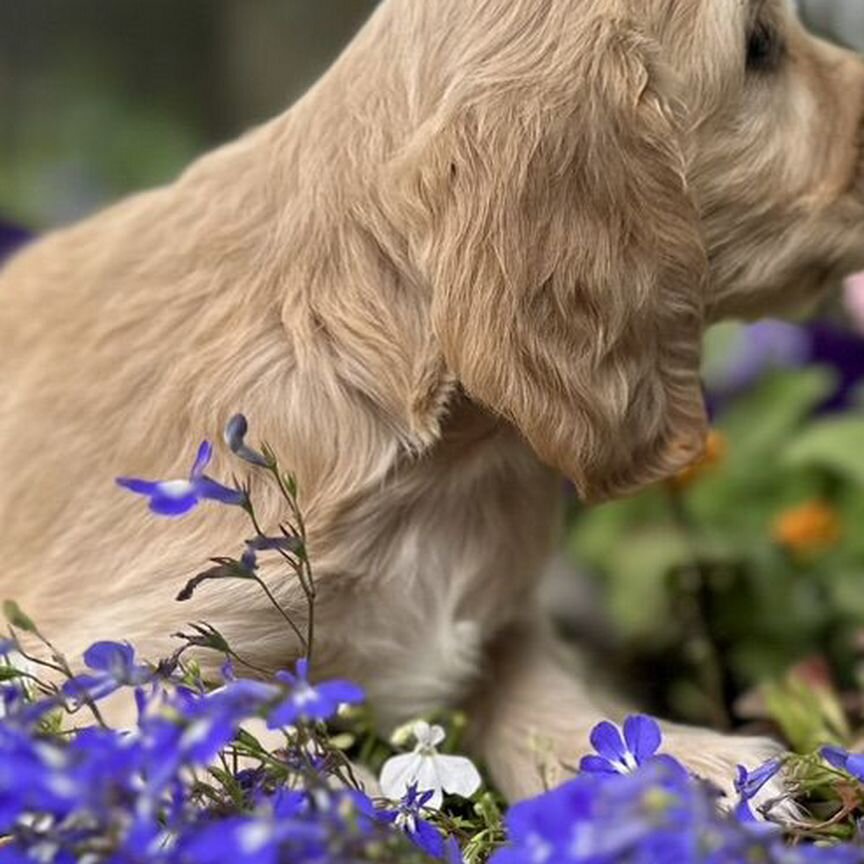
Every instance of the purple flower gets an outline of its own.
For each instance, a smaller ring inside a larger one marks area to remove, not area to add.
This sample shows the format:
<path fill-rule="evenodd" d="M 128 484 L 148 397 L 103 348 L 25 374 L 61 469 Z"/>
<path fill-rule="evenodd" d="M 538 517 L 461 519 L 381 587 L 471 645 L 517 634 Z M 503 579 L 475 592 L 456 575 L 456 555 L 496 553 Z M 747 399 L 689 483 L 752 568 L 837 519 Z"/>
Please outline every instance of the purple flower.
<path fill-rule="evenodd" d="M 189 840 L 182 848 L 186 860 L 198 862 L 198 864 L 221 864 L 227 860 L 239 864 L 277 864 L 280 857 L 280 844 L 290 837 L 297 839 L 298 835 L 310 834 L 309 839 L 320 845 L 324 838 L 321 829 L 314 825 L 306 825 L 257 817 L 234 817 L 217 822 Z"/>
<path fill-rule="evenodd" d="M 661 734 L 659 724 L 653 719 L 643 715 L 631 715 L 624 721 L 623 738 L 618 727 L 607 721 L 597 724 L 592 731 L 590 738 L 591 743 L 598 755 L 589 755 L 582 758 L 579 769 L 583 772 L 628 774 L 654 757 L 661 744 Z"/>
<path fill-rule="evenodd" d="M 362 689 L 349 681 L 335 680 L 315 685 L 310 684 L 308 677 L 308 660 L 302 659 L 297 662 L 295 675 L 286 671 L 277 673 L 276 678 L 289 687 L 288 695 L 272 712 L 268 718 L 268 727 L 279 728 L 294 724 L 299 721 L 325 721 L 335 716 L 341 704 L 358 704 L 365 699 Z"/>
<path fill-rule="evenodd" d="M 149 507 L 154 513 L 167 516 L 180 516 L 192 510 L 204 499 L 215 500 L 229 505 L 243 506 L 248 501 L 244 492 L 223 485 L 205 475 L 204 471 L 212 458 L 212 445 L 205 440 L 200 446 L 195 462 L 187 479 L 160 481 L 148 481 L 135 478 L 117 478 L 117 484 L 137 494 L 149 497 Z"/>
<path fill-rule="evenodd" d="M 0 219 L 0 262 L 29 241 L 32 237 L 26 230 Z"/>
<path fill-rule="evenodd" d="M 782 760 L 774 758 L 750 772 L 742 765 L 738 765 L 735 783 L 735 788 L 739 795 L 739 800 L 734 810 L 735 817 L 742 823 L 755 823 L 763 826 L 767 824 L 758 820 L 751 809 L 750 802 L 769 780 L 773 778 L 780 770 L 782 766 Z"/>
<path fill-rule="evenodd" d="M 844 749 L 834 746 L 825 746 L 820 751 L 821 755 L 830 765 L 851 775 L 861 782 L 864 782 L 864 755 L 860 754 L 851 754 Z"/>
<path fill-rule="evenodd" d="M 827 413 L 845 410 L 855 405 L 858 387 L 864 376 L 864 339 L 859 334 L 827 322 L 817 322 L 807 326 L 811 344 L 808 361 L 813 364 L 831 367 L 837 376 L 837 383 L 829 397 L 819 408 L 819 413 Z"/>
<path fill-rule="evenodd" d="M 243 414 L 236 414 L 227 423 L 223 433 L 225 441 L 233 453 L 249 463 L 261 467 L 270 468 L 270 463 L 264 455 L 246 445 L 245 438 L 248 431 L 248 424 L 246 418 Z"/>
<path fill-rule="evenodd" d="M 405 833 L 417 847 L 433 858 L 444 860 L 447 851 L 443 836 L 433 825 L 421 817 L 421 812 L 434 795 L 434 789 L 418 793 L 417 783 L 411 785 L 395 811 L 382 812 L 379 817 L 386 823 L 391 824 Z"/>
<path fill-rule="evenodd" d="M 772 370 L 800 367 L 808 361 L 810 349 L 810 336 L 804 327 L 772 319 L 766 319 L 740 328 L 733 345 L 729 346 L 726 362 L 719 368 L 709 370 L 707 383 L 710 390 L 717 395 L 727 395 L 739 393 L 753 386 L 763 375 Z"/>
<path fill-rule="evenodd" d="M 127 686 L 136 687 L 148 682 L 152 677 L 152 672 L 148 666 L 136 663 L 134 650 L 130 645 L 106 641 L 93 643 L 84 654 L 84 663 L 96 674 L 83 674 L 71 679 L 64 684 L 63 691 L 66 696 L 78 699 L 85 697 L 94 700 L 102 699 L 122 687 Z"/>
<path fill-rule="evenodd" d="M 539 797 L 514 805 L 506 817 L 510 845 L 492 856 L 492 864 L 555 864 L 566 861 L 611 864 L 618 861 L 661 862 L 687 862 L 701 860 L 683 853 L 688 847 L 696 848 L 694 824 L 715 812 L 698 785 L 674 760 L 654 760 L 631 773 L 605 772 L 580 774 L 573 780 Z"/>

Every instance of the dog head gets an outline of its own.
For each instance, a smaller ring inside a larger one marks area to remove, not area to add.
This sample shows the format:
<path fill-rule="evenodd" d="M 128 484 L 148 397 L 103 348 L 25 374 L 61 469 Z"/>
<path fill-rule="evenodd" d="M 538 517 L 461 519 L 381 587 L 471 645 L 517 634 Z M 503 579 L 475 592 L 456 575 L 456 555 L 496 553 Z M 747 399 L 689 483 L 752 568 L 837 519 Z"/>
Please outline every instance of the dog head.
<path fill-rule="evenodd" d="M 707 429 L 699 379 L 700 342 L 707 319 L 784 308 L 820 293 L 829 273 L 854 266 L 864 222 L 864 201 L 858 140 L 864 94 L 864 63 L 807 35 L 783 0 L 513 0 L 507 3 L 434 0 L 423 8 L 424 27 L 437 31 L 440 98 L 391 166 L 398 181 L 399 218 L 414 266 L 430 290 L 432 325 L 446 365 L 470 396 L 513 422 L 542 459 L 564 471 L 588 499 L 627 493 L 680 469 L 700 454 Z"/>

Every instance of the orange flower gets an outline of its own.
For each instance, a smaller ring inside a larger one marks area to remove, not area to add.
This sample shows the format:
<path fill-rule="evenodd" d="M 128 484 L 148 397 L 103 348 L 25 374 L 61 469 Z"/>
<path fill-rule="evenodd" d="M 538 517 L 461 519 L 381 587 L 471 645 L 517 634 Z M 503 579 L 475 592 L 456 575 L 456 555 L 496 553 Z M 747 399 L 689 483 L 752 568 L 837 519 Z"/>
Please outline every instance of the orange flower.
<path fill-rule="evenodd" d="M 689 486 L 714 468 L 721 464 L 725 457 L 728 449 L 727 440 L 721 431 L 712 429 L 707 438 L 704 452 L 701 458 L 680 472 L 670 481 L 675 488 L 683 489 Z"/>
<path fill-rule="evenodd" d="M 839 513 L 830 505 L 821 501 L 812 501 L 797 507 L 784 511 L 774 521 L 772 528 L 772 537 L 776 543 L 794 552 L 807 552 L 824 549 L 836 545 L 842 537 L 842 527 Z"/>

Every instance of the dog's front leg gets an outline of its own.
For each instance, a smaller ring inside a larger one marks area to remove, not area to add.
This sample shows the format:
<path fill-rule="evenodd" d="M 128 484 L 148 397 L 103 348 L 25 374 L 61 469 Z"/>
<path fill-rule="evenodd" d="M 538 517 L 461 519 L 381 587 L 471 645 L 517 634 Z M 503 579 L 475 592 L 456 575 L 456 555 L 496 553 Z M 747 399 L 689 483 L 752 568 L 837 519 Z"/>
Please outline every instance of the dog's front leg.
<path fill-rule="evenodd" d="M 591 752 L 590 731 L 601 719 L 621 720 L 628 711 L 621 701 L 592 684 L 575 662 L 566 662 L 561 647 L 552 636 L 519 629 L 495 647 L 485 682 L 470 706 L 473 721 L 472 745 L 477 755 L 485 761 L 496 784 L 510 801 L 529 797 L 564 781 L 577 769 L 581 756 Z M 706 729 L 663 722 L 663 751 L 679 759 L 694 773 L 712 782 L 731 796 L 737 763 L 752 769 L 781 752 L 781 747 L 767 738 L 729 736 Z M 782 792 L 782 780 L 764 788 L 759 801 L 779 797 Z"/>

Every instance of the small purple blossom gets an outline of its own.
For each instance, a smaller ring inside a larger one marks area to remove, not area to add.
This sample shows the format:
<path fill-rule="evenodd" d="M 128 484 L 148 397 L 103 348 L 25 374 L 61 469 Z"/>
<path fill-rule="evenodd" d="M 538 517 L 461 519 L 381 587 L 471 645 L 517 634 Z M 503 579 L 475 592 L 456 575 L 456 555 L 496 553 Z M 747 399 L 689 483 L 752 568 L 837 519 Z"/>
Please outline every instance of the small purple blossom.
<path fill-rule="evenodd" d="M 247 462 L 256 466 L 268 468 L 272 465 L 264 455 L 248 446 L 245 442 L 245 437 L 248 431 L 248 424 L 246 418 L 243 414 L 236 414 L 226 424 L 223 435 L 225 441 L 233 453 Z"/>
<path fill-rule="evenodd" d="M 707 381 L 709 389 L 717 395 L 726 395 L 739 393 L 751 387 L 769 371 L 803 366 L 808 360 L 810 348 L 810 337 L 805 327 L 773 319 L 766 319 L 741 327 L 737 332 L 734 342 L 728 349 L 724 364 L 708 372 Z"/>
<path fill-rule="evenodd" d="M 440 832 L 429 822 L 422 818 L 422 812 L 434 794 L 434 790 L 418 792 L 416 783 L 411 785 L 395 810 L 383 812 L 380 816 L 383 821 L 394 826 L 404 832 L 419 849 L 436 859 L 444 859 L 447 851 L 444 838 Z"/>
<path fill-rule="evenodd" d="M 864 754 L 852 754 L 842 748 L 834 746 L 826 746 L 820 749 L 820 753 L 827 762 L 834 767 L 851 775 L 861 782 L 864 782 Z"/>
<path fill-rule="evenodd" d="M 152 670 L 147 666 L 136 662 L 134 649 L 128 644 L 105 641 L 94 643 L 84 654 L 84 663 L 94 674 L 81 674 L 64 683 L 63 690 L 65 696 L 78 699 L 85 698 L 100 700 L 123 686 L 136 687 L 146 683 L 152 678 Z"/>
<path fill-rule="evenodd" d="M 31 240 L 32 236 L 29 232 L 0 218 L 0 262 Z"/>
<path fill-rule="evenodd" d="M 308 681 L 309 666 L 305 658 L 297 661 L 295 674 L 285 671 L 277 673 L 276 678 L 289 688 L 288 695 L 271 713 L 268 718 L 269 728 L 279 728 L 291 725 L 301 721 L 325 721 L 335 716 L 341 704 L 359 704 L 365 699 L 362 689 L 352 682 L 341 680 L 334 680 L 315 685 Z"/>
<path fill-rule="evenodd" d="M 134 478 L 119 477 L 116 481 L 118 485 L 135 493 L 150 498 L 149 507 L 155 513 L 166 516 L 181 516 L 192 510 L 203 500 L 214 500 L 228 505 L 243 506 L 248 499 L 244 492 L 226 486 L 210 478 L 203 473 L 212 458 L 212 445 L 205 440 L 200 446 L 197 456 L 187 479 L 160 481 L 150 481 Z"/>
<path fill-rule="evenodd" d="M 735 783 L 735 788 L 739 795 L 739 799 L 734 810 L 735 817 L 742 823 L 757 823 L 761 825 L 766 825 L 758 820 L 751 808 L 751 801 L 761 790 L 781 769 L 783 764 L 781 759 L 775 757 L 752 771 L 748 771 L 743 765 L 738 765 Z"/>
<path fill-rule="evenodd" d="M 580 771 L 592 773 L 612 773 L 625 774 L 630 773 L 654 757 L 661 744 L 661 734 L 659 724 L 652 718 L 642 715 L 633 715 L 626 718 L 623 729 L 623 738 L 620 729 L 608 721 L 601 722 L 591 731 L 590 742 L 598 754 L 583 757 L 580 763 Z"/>

